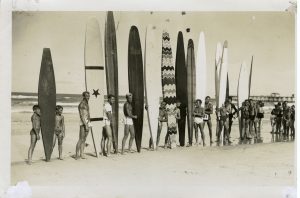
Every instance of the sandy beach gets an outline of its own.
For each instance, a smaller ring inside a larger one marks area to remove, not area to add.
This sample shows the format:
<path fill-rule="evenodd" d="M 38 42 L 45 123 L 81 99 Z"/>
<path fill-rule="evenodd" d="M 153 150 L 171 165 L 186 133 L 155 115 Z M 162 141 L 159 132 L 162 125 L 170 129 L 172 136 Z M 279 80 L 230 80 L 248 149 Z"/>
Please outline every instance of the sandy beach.
<path fill-rule="evenodd" d="M 296 186 L 295 149 L 294 141 L 273 142 L 267 117 L 264 121 L 263 133 L 264 143 L 254 144 L 237 144 L 238 130 L 236 119 L 232 131 L 233 146 L 208 146 L 178 147 L 172 150 L 160 148 L 156 151 L 147 150 L 148 141 L 150 136 L 147 120 L 144 116 L 144 127 L 142 147 L 141 153 L 127 153 L 123 155 L 113 155 L 109 158 L 101 156 L 97 158 L 93 156 L 94 150 L 90 134 L 87 140 L 88 145 L 86 149 L 87 159 L 75 160 L 71 157 L 75 152 L 75 148 L 78 138 L 78 115 L 74 113 L 65 113 L 66 135 L 63 146 L 63 161 L 57 159 L 58 155 L 57 146 L 53 152 L 51 162 L 45 163 L 42 142 L 38 142 L 33 157 L 33 163 L 30 167 L 25 162 L 29 145 L 29 131 L 31 127 L 30 117 L 32 113 L 12 112 L 12 157 L 11 176 L 12 186 L 19 181 L 28 181 L 33 190 L 33 197 L 146 197 L 243 197 L 281 197 L 284 193 L 289 192 L 288 187 Z M 101 126 L 96 124 L 93 128 L 98 152 L 100 151 L 100 130 Z M 121 147 L 121 140 L 123 136 L 123 124 L 120 122 L 119 135 L 119 147 Z M 164 127 L 160 145 L 163 145 L 163 138 L 167 129 Z M 208 131 L 206 127 L 205 134 L 208 142 Z M 213 131 L 213 138 L 215 141 L 215 135 Z M 215 122 L 212 127 L 215 128 Z"/>

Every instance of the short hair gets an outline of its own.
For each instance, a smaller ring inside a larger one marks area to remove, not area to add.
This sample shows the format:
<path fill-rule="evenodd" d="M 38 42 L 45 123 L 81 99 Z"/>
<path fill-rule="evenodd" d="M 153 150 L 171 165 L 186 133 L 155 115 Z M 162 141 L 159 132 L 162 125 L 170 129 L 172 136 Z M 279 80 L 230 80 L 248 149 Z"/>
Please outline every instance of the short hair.
<path fill-rule="evenodd" d="M 33 105 L 33 107 L 32 108 L 34 112 L 36 109 L 40 109 L 40 106 L 38 105 Z"/>
<path fill-rule="evenodd" d="M 232 96 L 230 96 L 229 95 L 228 100 L 232 100 Z"/>
<path fill-rule="evenodd" d="M 87 91 L 84 91 L 82 94 L 83 98 L 85 95 L 86 94 L 91 94 Z"/>
<path fill-rule="evenodd" d="M 202 103 L 202 100 L 200 99 L 196 99 L 196 102 L 200 101 L 198 102 Z"/>
<path fill-rule="evenodd" d="M 130 95 L 131 96 L 133 95 L 131 93 L 127 93 L 126 96 L 127 99 Z"/>
<path fill-rule="evenodd" d="M 206 96 L 205 99 L 210 99 L 210 96 Z"/>
<path fill-rule="evenodd" d="M 56 108 L 56 110 L 62 109 L 64 108 L 60 105 L 57 105 Z"/>
<path fill-rule="evenodd" d="M 111 98 L 114 97 L 116 97 L 112 94 L 110 94 L 107 96 L 109 100 Z"/>

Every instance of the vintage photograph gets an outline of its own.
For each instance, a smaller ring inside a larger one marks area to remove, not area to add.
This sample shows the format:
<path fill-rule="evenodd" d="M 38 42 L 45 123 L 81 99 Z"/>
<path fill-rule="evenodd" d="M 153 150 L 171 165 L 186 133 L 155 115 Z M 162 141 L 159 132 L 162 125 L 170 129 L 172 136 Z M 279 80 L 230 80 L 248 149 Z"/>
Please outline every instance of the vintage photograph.
<path fill-rule="evenodd" d="M 282 197 L 283 193 L 296 188 L 296 140 L 295 127 L 296 75 L 295 14 L 291 12 L 257 12 L 130 11 L 13 11 L 12 16 L 12 77 L 11 100 L 11 184 L 25 181 L 31 186 L 35 186 L 32 197 L 229 197 Z M 61 190 L 43 195 L 43 186 Z"/>

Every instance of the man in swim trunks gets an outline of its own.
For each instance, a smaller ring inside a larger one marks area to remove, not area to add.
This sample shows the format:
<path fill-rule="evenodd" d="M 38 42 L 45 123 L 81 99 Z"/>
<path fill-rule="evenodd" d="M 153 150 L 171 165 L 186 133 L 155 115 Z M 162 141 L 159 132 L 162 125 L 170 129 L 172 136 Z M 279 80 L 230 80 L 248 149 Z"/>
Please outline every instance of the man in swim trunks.
<path fill-rule="evenodd" d="M 290 121 L 291 117 L 291 110 L 288 106 L 286 101 L 284 101 L 283 104 L 283 114 L 282 119 L 283 131 L 283 135 L 285 136 L 289 136 Z"/>
<path fill-rule="evenodd" d="M 276 133 L 280 133 L 281 134 L 282 130 L 281 132 L 282 122 L 282 114 L 283 116 L 282 111 L 281 103 L 279 102 L 276 107 L 275 109 L 276 119 Z"/>
<path fill-rule="evenodd" d="M 126 100 L 128 100 L 124 103 L 123 110 L 125 117 L 125 121 L 124 136 L 122 142 L 122 149 L 121 154 L 124 154 L 124 149 L 127 139 L 130 132 L 129 147 L 129 152 L 134 152 L 131 150 L 133 139 L 134 141 L 135 136 L 135 132 L 133 123 L 133 119 L 137 119 L 137 115 L 133 115 L 132 100 L 132 95 L 133 94 L 129 93 L 127 94 L 126 95 Z"/>
<path fill-rule="evenodd" d="M 90 117 L 89 106 L 88 102 L 90 97 L 90 93 L 87 91 L 86 91 L 82 93 L 83 98 L 78 107 L 80 119 L 80 126 L 79 139 L 76 146 L 76 152 L 75 159 L 79 159 L 79 156 L 81 159 L 85 159 L 84 152 L 85 143 L 91 126 L 90 121 Z"/>
<path fill-rule="evenodd" d="M 245 100 L 239 110 L 241 111 L 242 128 L 242 135 L 241 140 L 242 140 L 246 139 L 244 138 L 251 139 L 250 135 L 249 134 L 249 119 L 250 115 L 249 108 L 249 101 L 247 100 Z"/>
<path fill-rule="evenodd" d="M 213 106 L 211 102 L 210 101 L 210 96 L 206 96 L 205 101 L 204 109 L 205 113 L 203 118 L 204 122 L 203 127 L 203 132 L 204 130 L 205 124 L 206 122 L 209 130 L 210 142 L 210 144 L 214 143 L 212 141 L 212 128 L 211 115 L 213 112 Z"/>
<path fill-rule="evenodd" d="M 255 123 L 256 115 L 257 113 L 255 101 L 251 99 L 249 99 L 249 130 L 250 134 L 256 138 L 257 138 L 257 125 Z M 256 133 L 253 133 L 253 129 L 254 127 L 254 132 Z"/>
<path fill-rule="evenodd" d="M 223 145 L 227 144 L 226 143 L 226 140 L 229 144 L 231 143 L 228 131 L 229 129 L 229 115 L 231 111 L 231 105 L 227 99 L 220 109 L 218 110 L 219 112 L 220 117 L 219 118 L 219 130 L 217 139 L 219 143 L 220 141 L 220 137 L 222 130 L 224 131 L 223 136 Z"/>
<path fill-rule="evenodd" d="M 290 120 L 291 135 L 292 138 L 295 138 L 295 129 L 294 125 L 295 119 L 295 105 L 292 105 L 291 108 L 291 119 L 290 117 L 291 122 Z"/>
<path fill-rule="evenodd" d="M 277 110 L 277 105 L 275 105 L 271 112 L 270 121 L 272 129 L 272 132 L 270 133 L 275 133 L 276 128 L 276 124 Z"/>
<path fill-rule="evenodd" d="M 198 145 L 198 127 L 200 130 L 201 136 L 203 144 L 204 147 L 205 145 L 205 136 L 203 132 L 203 124 L 204 108 L 202 106 L 202 101 L 199 99 L 196 100 L 193 116 L 194 114 L 194 123 L 195 133 L 196 145 Z"/>
<path fill-rule="evenodd" d="M 238 111 L 236 107 L 232 102 L 232 97 L 230 97 L 232 96 L 228 97 L 228 100 L 231 106 L 231 110 L 229 116 L 229 125 L 228 132 L 229 136 L 230 136 L 232 124 L 233 124 L 233 120 L 234 116 L 237 112 Z"/>
<path fill-rule="evenodd" d="M 63 107 L 59 105 L 57 105 L 56 108 L 56 118 L 55 127 L 53 143 L 53 149 L 54 149 L 56 141 L 56 139 L 58 139 L 58 143 L 59 159 L 62 160 L 63 160 L 62 155 L 62 147 L 63 139 L 65 136 L 65 131 L 64 116 L 62 115 L 63 111 Z"/>
<path fill-rule="evenodd" d="M 168 114 L 167 116 L 166 106 L 166 102 L 162 101 L 159 108 L 158 126 L 157 137 L 156 145 L 156 149 L 158 149 L 158 145 L 159 145 L 160 138 L 163 122 L 167 122 L 167 118 Z"/>
<path fill-rule="evenodd" d="M 103 155 L 106 153 L 106 156 L 109 157 L 111 152 L 112 134 L 112 125 L 111 127 L 112 119 L 112 106 L 114 102 L 115 97 L 111 94 L 109 94 L 108 96 L 108 100 L 109 101 L 105 102 L 103 112 L 103 120 L 104 124 L 102 132 L 101 147 L 102 153 Z M 106 152 L 105 150 L 105 141 L 106 143 Z"/>
<path fill-rule="evenodd" d="M 27 162 L 30 166 L 32 162 L 32 158 L 33 152 L 35 148 L 37 140 L 41 139 L 40 138 L 39 131 L 40 133 L 41 126 L 40 109 L 41 108 L 37 105 L 34 105 L 32 109 L 33 109 L 33 115 L 31 116 L 32 128 L 30 132 L 31 139 L 31 143 L 28 152 L 28 160 Z"/>

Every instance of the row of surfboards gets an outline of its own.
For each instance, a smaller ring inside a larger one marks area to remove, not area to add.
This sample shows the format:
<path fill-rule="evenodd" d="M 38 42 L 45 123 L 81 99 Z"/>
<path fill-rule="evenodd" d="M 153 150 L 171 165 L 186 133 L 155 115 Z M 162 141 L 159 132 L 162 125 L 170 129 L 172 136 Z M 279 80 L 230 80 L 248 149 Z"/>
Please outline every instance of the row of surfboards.
<path fill-rule="evenodd" d="M 147 113 L 151 137 L 155 147 L 156 143 L 160 97 L 163 96 L 163 100 L 167 103 L 167 109 L 175 108 L 177 100 L 181 102 L 183 106 L 187 108 L 187 114 L 183 107 L 181 110 L 181 118 L 178 122 L 179 136 L 179 142 L 181 146 L 185 145 L 185 139 L 186 117 L 188 122 L 188 134 L 190 143 L 193 136 L 193 120 L 192 113 L 195 99 L 200 99 L 204 102 L 206 95 L 206 60 L 205 39 L 203 31 L 199 35 L 199 42 L 197 50 L 197 58 L 195 62 L 194 44 L 192 39 L 188 40 L 187 53 L 185 57 L 184 41 L 182 32 L 178 32 L 176 58 L 174 67 L 170 38 L 169 33 L 154 26 L 149 25 L 146 30 L 145 40 L 144 57 L 142 51 L 138 27 L 132 26 L 129 33 L 128 54 L 128 90 L 133 96 L 133 112 L 138 118 L 134 119 L 135 137 L 138 152 L 141 152 L 141 146 L 143 130 L 143 125 L 144 105 L 148 106 Z M 113 12 L 107 12 L 105 27 L 105 60 L 103 56 L 102 42 L 98 20 L 94 18 L 89 20 L 86 25 L 84 59 L 85 82 L 86 88 L 91 94 L 90 101 L 89 100 L 91 120 L 96 122 L 103 120 L 104 86 L 104 80 L 106 75 L 107 95 L 112 93 L 115 97 L 115 102 L 113 106 L 113 118 L 112 125 L 114 140 L 114 148 L 118 151 L 118 128 L 119 118 L 118 63 L 116 33 Z M 42 137 L 47 162 L 51 157 L 55 118 L 56 93 L 54 72 L 50 50 L 44 47 L 40 72 L 38 94 L 38 102 L 41 108 L 42 115 L 41 119 Z M 217 44 L 215 71 L 215 86 L 217 106 L 223 104 L 229 93 L 228 74 L 227 75 L 228 61 L 228 45 L 226 40 L 223 46 Z M 249 92 L 245 93 L 245 86 L 249 89 L 249 74 L 244 62 L 241 67 L 238 88 L 238 97 L 240 102 L 249 97 Z M 157 42 L 157 36 L 162 35 L 162 42 Z M 146 99 L 146 104 L 144 104 L 144 95 Z M 168 123 L 176 125 L 176 121 L 173 123 Z"/>

